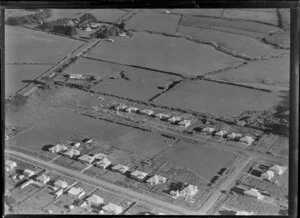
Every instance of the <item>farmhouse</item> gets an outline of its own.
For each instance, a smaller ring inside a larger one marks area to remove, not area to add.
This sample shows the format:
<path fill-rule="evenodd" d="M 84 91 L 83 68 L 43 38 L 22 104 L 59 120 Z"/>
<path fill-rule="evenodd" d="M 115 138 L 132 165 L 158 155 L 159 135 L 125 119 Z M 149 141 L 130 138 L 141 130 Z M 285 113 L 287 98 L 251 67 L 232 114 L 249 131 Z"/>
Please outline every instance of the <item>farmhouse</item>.
<path fill-rule="evenodd" d="M 250 136 L 245 136 L 241 138 L 240 137 L 239 141 L 244 143 L 248 145 L 250 145 L 254 142 L 254 138 Z"/>
<path fill-rule="evenodd" d="M 215 135 L 220 137 L 225 138 L 227 134 L 227 131 L 223 130 L 221 130 L 217 132 L 216 131 Z"/>
<path fill-rule="evenodd" d="M 228 139 L 233 140 L 239 140 L 242 136 L 242 134 L 233 132 L 228 135 L 227 136 Z"/>
<path fill-rule="evenodd" d="M 67 182 L 62 180 L 57 180 L 56 182 L 55 180 L 54 186 L 60 188 L 64 189 L 65 188 L 68 186 Z"/>
<path fill-rule="evenodd" d="M 87 198 L 86 200 L 89 205 L 93 205 L 98 206 L 104 203 L 104 199 L 97 195 L 93 194 L 93 195 Z"/>
<path fill-rule="evenodd" d="M 123 174 L 129 170 L 129 167 L 124 165 L 118 164 L 114 166 L 111 168 L 114 172 L 115 171 L 119 172 Z"/>
<path fill-rule="evenodd" d="M 84 163 L 89 164 L 91 164 L 95 159 L 95 157 L 93 156 L 87 155 L 85 154 L 81 156 L 77 159 Z"/>
<path fill-rule="evenodd" d="M 64 152 L 66 153 L 62 153 L 66 156 L 70 156 L 68 157 L 72 158 L 80 155 L 80 151 L 72 148 L 73 149 L 69 149 L 71 150 Z"/>
<path fill-rule="evenodd" d="M 137 179 L 135 180 L 143 181 L 146 177 L 148 174 L 144 172 L 137 170 L 135 171 L 130 174 L 132 178 Z"/>
<path fill-rule="evenodd" d="M 54 146 L 49 149 L 49 151 L 53 152 L 51 153 L 56 153 L 66 151 L 67 149 L 68 148 L 64 145 L 62 144 L 58 144 Z"/>
<path fill-rule="evenodd" d="M 159 175 L 154 175 L 154 176 L 148 179 L 147 182 L 148 183 L 152 185 L 155 185 L 162 184 L 166 183 L 167 178 L 165 177 L 163 177 Z"/>
<path fill-rule="evenodd" d="M 261 177 L 264 179 L 271 181 L 274 176 L 274 171 L 270 170 L 268 170 L 262 174 Z"/>
<path fill-rule="evenodd" d="M 206 127 L 202 129 L 202 132 L 204 132 L 208 134 L 213 134 L 215 132 L 215 128 L 210 127 Z"/>
<path fill-rule="evenodd" d="M 96 165 L 103 169 L 106 169 L 110 164 L 111 166 L 111 160 L 110 162 L 107 158 L 103 158 L 103 159 L 97 162 Z"/>
<path fill-rule="evenodd" d="M 181 117 L 179 116 L 174 116 L 170 118 L 167 120 L 173 124 L 176 124 L 180 122 L 181 121 Z"/>
<path fill-rule="evenodd" d="M 271 170 L 275 172 L 276 174 L 281 175 L 286 171 L 287 167 L 285 166 L 274 165 L 268 169 Z"/>
<path fill-rule="evenodd" d="M 170 118 L 171 116 L 171 115 L 163 113 L 159 113 L 155 115 L 155 116 L 161 120 L 166 120 Z"/>
<path fill-rule="evenodd" d="M 145 115 L 152 116 L 155 114 L 152 110 L 146 109 L 144 109 L 140 111 L 140 113 Z"/>
<path fill-rule="evenodd" d="M 77 187 L 76 189 L 76 187 L 72 187 L 69 191 L 68 189 L 68 194 L 72 196 L 77 197 L 80 199 L 85 193 L 81 187 Z"/>
<path fill-rule="evenodd" d="M 107 213 L 111 213 L 117 215 L 122 213 L 123 209 L 122 207 L 117 205 L 110 202 L 108 204 L 103 207 L 102 206 L 102 210 L 103 210 Z"/>
<path fill-rule="evenodd" d="M 107 157 L 107 155 L 103 153 L 96 153 L 98 154 L 94 154 L 93 156 L 95 159 L 102 160 L 102 159 Z"/>
<path fill-rule="evenodd" d="M 28 178 L 29 178 L 35 174 L 35 172 L 31 170 L 27 169 L 26 168 L 23 172 L 24 175 Z"/>
<path fill-rule="evenodd" d="M 36 181 L 40 182 L 39 183 L 44 185 L 45 184 L 49 182 L 50 181 L 50 177 L 44 174 L 39 176 L 36 178 Z"/>
<path fill-rule="evenodd" d="M 252 188 L 248 190 L 246 190 L 244 191 L 244 195 L 254 198 L 258 199 L 260 200 L 264 198 L 264 196 L 256 189 Z"/>
<path fill-rule="evenodd" d="M 136 107 L 130 107 L 125 110 L 130 113 L 132 112 L 136 112 L 135 113 L 139 111 L 140 110 Z"/>
<path fill-rule="evenodd" d="M 178 125 L 186 127 L 190 126 L 191 122 L 190 120 L 184 120 L 178 123 L 180 124 Z"/>
<path fill-rule="evenodd" d="M 10 171 L 14 169 L 16 166 L 17 168 L 17 163 L 15 162 L 10 160 L 6 160 L 5 163 L 5 169 L 6 171 Z"/>

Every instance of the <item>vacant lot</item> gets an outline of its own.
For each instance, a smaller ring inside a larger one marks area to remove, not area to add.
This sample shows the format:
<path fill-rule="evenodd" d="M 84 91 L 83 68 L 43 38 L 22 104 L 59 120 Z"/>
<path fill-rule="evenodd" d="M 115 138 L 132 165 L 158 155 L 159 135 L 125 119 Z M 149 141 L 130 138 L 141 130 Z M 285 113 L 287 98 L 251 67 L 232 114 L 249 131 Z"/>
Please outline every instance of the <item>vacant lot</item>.
<path fill-rule="evenodd" d="M 208 17 L 185 16 L 184 16 L 182 20 L 181 25 L 188 26 L 192 26 L 201 28 L 205 28 L 218 30 L 228 32 L 255 37 L 260 37 L 265 35 L 270 32 L 274 32 L 275 31 L 280 30 L 280 28 L 273 26 L 265 24 L 250 21 L 236 20 L 230 20 Z"/>
<path fill-rule="evenodd" d="M 174 89 L 162 95 L 154 100 L 153 102 L 170 107 L 179 108 L 223 116 L 230 116 L 234 115 L 236 116 L 247 110 L 267 110 L 274 106 L 280 101 L 280 97 L 275 93 L 269 93 L 250 89 L 241 87 L 207 81 L 200 80 L 196 81 L 189 81 L 181 83 Z"/>
<path fill-rule="evenodd" d="M 239 59 L 233 57 L 215 50 L 212 46 L 192 42 L 182 38 L 162 36 L 158 34 L 140 33 L 134 33 L 133 38 L 121 39 L 116 39 L 114 43 L 108 42 L 106 41 L 100 44 L 87 53 L 86 56 L 89 57 L 126 64 L 144 67 L 186 75 L 202 75 L 205 73 L 216 70 L 222 69 L 240 61 Z"/>
<path fill-rule="evenodd" d="M 197 40 L 205 42 L 212 42 L 216 43 L 220 47 L 224 48 L 234 54 L 241 55 L 252 58 L 259 58 L 265 56 L 274 55 L 284 51 L 277 50 L 266 44 L 261 42 L 257 39 L 246 36 L 234 34 L 226 32 L 222 32 L 215 30 L 206 29 L 189 26 L 185 26 L 181 25 L 179 29 L 180 34 L 187 35 L 192 37 Z"/>
<path fill-rule="evenodd" d="M 163 153 L 160 156 L 169 162 L 175 163 L 190 169 L 197 173 L 199 176 L 208 181 L 210 181 L 212 177 L 216 175 L 218 171 L 222 168 L 226 168 L 233 162 L 236 157 L 235 155 L 229 152 L 222 151 L 211 148 L 206 147 L 201 144 L 195 144 L 184 142 L 179 142 L 174 145 L 173 149 Z"/>
<path fill-rule="evenodd" d="M 48 70 L 48 69 L 52 67 L 51 65 L 5 65 L 5 98 L 7 98 L 12 95 L 14 94 L 20 89 L 26 85 L 32 80 L 39 76 L 41 74 Z"/>
<path fill-rule="evenodd" d="M 258 84 L 273 85 L 280 84 L 289 85 L 289 66 L 290 56 L 286 55 L 281 58 L 275 58 L 267 60 L 263 60 L 250 63 L 246 65 L 217 74 L 212 77 L 215 79 L 222 80 L 237 83 L 241 82 L 250 84 Z"/>
<path fill-rule="evenodd" d="M 139 12 L 126 22 L 126 27 L 127 29 L 131 29 L 139 31 L 143 31 L 144 30 L 165 33 L 175 34 L 178 23 L 180 19 L 180 15 L 164 14 L 150 10 L 143 10 Z"/>
<path fill-rule="evenodd" d="M 62 37 L 28 29 L 22 27 L 10 26 L 5 25 L 5 62 L 8 63 L 55 63 L 74 50 L 79 47 L 83 43 L 81 41 L 70 39 L 71 38 Z"/>

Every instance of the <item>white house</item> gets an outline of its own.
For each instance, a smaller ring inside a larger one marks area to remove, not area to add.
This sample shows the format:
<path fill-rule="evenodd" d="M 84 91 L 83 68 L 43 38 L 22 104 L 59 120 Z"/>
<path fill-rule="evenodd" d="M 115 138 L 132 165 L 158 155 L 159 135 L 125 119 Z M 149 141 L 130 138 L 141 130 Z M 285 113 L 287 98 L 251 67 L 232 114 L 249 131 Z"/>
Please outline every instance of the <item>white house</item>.
<path fill-rule="evenodd" d="M 176 124 L 180 122 L 182 118 L 179 116 L 174 116 L 170 118 L 167 120 L 173 124 Z"/>
<path fill-rule="evenodd" d="M 36 182 L 37 181 L 41 184 L 45 184 L 49 182 L 50 181 L 50 177 L 44 174 L 41 175 L 36 178 Z"/>
<path fill-rule="evenodd" d="M 69 156 L 71 158 L 78 156 L 80 156 L 80 151 L 72 148 L 71 149 L 63 153 L 65 156 Z"/>
<path fill-rule="evenodd" d="M 80 142 L 77 142 L 73 144 L 74 149 L 75 148 L 79 148 L 81 144 Z"/>
<path fill-rule="evenodd" d="M 116 109 L 118 111 L 127 111 L 125 110 L 129 107 L 128 106 L 124 104 L 121 104 L 117 106 Z"/>
<path fill-rule="evenodd" d="M 50 148 L 49 151 L 53 153 L 55 153 L 62 152 L 67 150 L 67 147 L 65 145 L 61 144 L 56 144 L 56 145 Z"/>
<path fill-rule="evenodd" d="M 68 190 L 68 194 L 75 197 L 80 198 L 85 194 L 85 193 L 81 187 L 72 187 L 72 188 Z"/>
<path fill-rule="evenodd" d="M 135 171 L 130 174 L 132 178 L 133 178 L 140 181 L 144 180 L 148 174 L 144 172 L 137 170 Z"/>
<path fill-rule="evenodd" d="M 94 156 L 90 156 L 90 155 L 85 154 L 81 156 L 77 159 L 80 161 L 87 164 L 91 164 L 95 159 Z"/>
<path fill-rule="evenodd" d="M 86 199 L 86 200 L 89 205 L 93 205 L 98 206 L 104 203 L 104 199 L 97 195 L 94 194 L 92 195 Z"/>
<path fill-rule="evenodd" d="M 190 126 L 191 122 L 190 120 L 182 120 L 184 121 L 180 121 L 178 124 L 181 126 L 187 127 Z"/>
<path fill-rule="evenodd" d="M 121 206 L 114 204 L 110 202 L 108 204 L 102 207 L 102 211 L 103 210 L 107 213 L 111 213 L 117 215 L 122 213 L 123 209 Z"/>
<path fill-rule="evenodd" d="M 189 184 L 188 186 L 183 189 L 179 192 L 180 195 L 186 197 L 191 197 L 195 195 L 198 191 L 198 187 L 194 185 Z"/>
<path fill-rule="evenodd" d="M 69 74 L 69 78 L 72 79 L 83 79 L 83 75 L 82 74 L 78 74 L 73 73 Z"/>
<path fill-rule="evenodd" d="M 236 214 L 234 215 L 241 215 L 239 216 L 248 215 L 254 215 L 254 212 L 240 211 L 236 211 Z"/>
<path fill-rule="evenodd" d="M 227 131 L 223 130 L 221 130 L 217 132 L 216 131 L 215 135 L 223 138 L 227 135 Z"/>
<path fill-rule="evenodd" d="M 103 153 L 96 153 L 98 154 L 94 154 L 93 157 L 98 160 L 102 160 L 102 159 L 107 157 L 107 155 Z"/>
<path fill-rule="evenodd" d="M 60 188 L 64 189 L 64 188 L 68 187 L 68 183 L 65 181 L 61 180 L 57 180 L 56 182 L 55 180 L 54 186 Z"/>
<path fill-rule="evenodd" d="M 254 138 L 250 136 L 245 136 L 241 138 L 240 137 L 239 141 L 246 144 L 250 146 L 254 141 Z"/>
<path fill-rule="evenodd" d="M 246 190 L 244 191 L 244 195 L 255 198 L 260 200 L 264 198 L 263 195 L 256 189 L 252 188 L 248 190 Z"/>
<path fill-rule="evenodd" d="M 132 112 L 136 112 L 135 113 L 139 111 L 139 108 L 135 107 L 130 107 L 125 110 L 130 113 Z"/>
<path fill-rule="evenodd" d="M 238 139 L 242 138 L 242 134 L 241 133 L 237 133 L 233 132 L 228 135 L 227 136 L 228 139 L 233 140 L 240 140 Z"/>
<path fill-rule="evenodd" d="M 155 185 L 162 184 L 166 183 L 167 179 L 168 178 L 158 175 L 154 175 L 154 176 L 148 179 L 147 178 L 147 183 L 152 184 L 150 185 Z"/>
<path fill-rule="evenodd" d="M 17 168 L 17 163 L 15 162 L 10 160 L 6 160 L 5 163 L 5 169 L 6 171 L 10 171 L 14 169 L 16 166 Z"/>
<path fill-rule="evenodd" d="M 274 171 L 270 170 L 268 170 L 262 174 L 261 177 L 264 179 L 271 181 L 274 176 Z"/>
<path fill-rule="evenodd" d="M 111 160 L 110 162 L 107 158 L 103 158 L 103 159 L 97 162 L 96 165 L 97 166 L 98 166 L 103 169 L 106 169 L 110 164 L 111 166 Z"/>
<path fill-rule="evenodd" d="M 286 171 L 287 167 L 285 166 L 274 165 L 268 169 L 271 170 L 275 172 L 276 174 L 281 175 Z"/>
<path fill-rule="evenodd" d="M 208 134 L 213 134 L 215 132 L 215 128 L 210 127 L 206 127 L 202 129 L 202 132 L 204 132 Z"/>
<path fill-rule="evenodd" d="M 23 189 L 29 185 L 33 183 L 34 183 L 34 181 L 30 179 L 31 180 L 29 180 L 22 184 L 21 189 Z"/>
<path fill-rule="evenodd" d="M 117 171 L 123 174 L 129 170 L 129 167 L 121 164 L 118 164 L 116 165 L 111 168 L 113 171 Z"/>
<path fill-rule="evenodd" d="M 140 113 L 146 115 L 150 116 L 154 116 L 155 115 L 154 111 L 148 109 L 144 109 L 140 111 Z"/>
<path fill-rule="evenodd" d="M 27 169 L 26 168 L 23 172 L 24 175 L 29 178 L 35 174 L 35 172 L 31 170 Z"/>
<path fill-rule="evenodd" d="M 161 120 L 166 120 L 170 118 L 171 116 L 171 115 L 163 113 L 157 113 L 155 116 Z"/>
<path fill-rule="evenodd" d="M 60 189 L 54 193 L 55 197 L 57 198 L 62 195 L 64 191 L 62 190 L 64 189 Z"/>

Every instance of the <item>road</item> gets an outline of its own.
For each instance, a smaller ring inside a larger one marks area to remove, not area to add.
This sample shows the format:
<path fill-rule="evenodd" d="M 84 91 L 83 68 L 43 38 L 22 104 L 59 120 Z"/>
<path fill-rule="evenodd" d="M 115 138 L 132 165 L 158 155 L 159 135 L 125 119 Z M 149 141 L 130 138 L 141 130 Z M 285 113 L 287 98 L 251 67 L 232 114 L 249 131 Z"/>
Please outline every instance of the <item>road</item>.
<path fill-rule="evenodd" d="M 77 179 L 88 183 L 97 184 L 102 187 L 113 190 L 118 194 L 122 194 L 129 197 L 134 199 L 137 198 L 154 205 L 158 205 L 166 208 L 177 212 L 177 214 L 196 215 L 200 215 L 199 212 L 189 210 L 166 202 L 142 193 L 137 192 L 130 189 L 125 188 L 99 179 L 90 177 L 80 172 L 65 168 L 60 166 L 40 159 L 29 155 L 24 154 L 20 152 L 5 149 L 5 154 L 11 154 L 32 161 L 36 162 L 45 168 L 54 170 L 66 175 L 72 176 L 72 177 Z M 201 215 L 205 215 L 202 212 Z"/>

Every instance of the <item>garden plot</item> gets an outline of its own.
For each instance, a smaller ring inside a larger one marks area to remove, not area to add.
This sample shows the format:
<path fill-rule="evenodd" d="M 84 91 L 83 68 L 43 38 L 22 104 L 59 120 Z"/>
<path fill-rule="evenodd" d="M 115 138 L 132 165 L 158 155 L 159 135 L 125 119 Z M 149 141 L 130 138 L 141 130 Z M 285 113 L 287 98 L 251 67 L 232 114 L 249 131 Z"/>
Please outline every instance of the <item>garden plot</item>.
<path fill-rule="evenodd" d="M 282 30 L 278 27 L 277 27 L 265 24 L 250 21 L 232 20 L 219 19 L 219 18 L 206 17 L 184 16 L 182 20 L 181 25 L 186 26 L 192 26 L 200 28 L 213 29 L 221 31 L 233 33 L 243 35 L 255 37 L 261 37 L 271 32 L 276 32 L 274 31 Z"/>
<path fill-rule="evenodd" d="M 281 100 L 278 93 L 269 93 L 242 87 L 201 80 L 189 81 L 180 84 L 174 89 L 160 96 L 153 101 L 156 103 L 169 107 L 178 108 L 212 114 L 218 116 L 237 116 L 246 110 L 267 110 L 275 106 Z"/>
<path fill-rule="evenodd" d="M 19 90 L 28 84 L 37 77 L 45 72 L 50 68 L 53 66 L 51 65 L 10 65 L 6 64 L 5 67 L 5 98 L 9 98 L 8 97 L 13 95 Z"/>
<path fill-rule="evenodd" d="M 193 26 L 187 26 L 181 25 L 178 31 L 181 34 L 190 36 L 197 40 L 201 42 L 210 42 L 220 46 L 220 48 L 234 55 L 250 58 L 256 58 L 267 57 L 273 55 L 277 55 L 284 52 L 273 48 L 269 45 L 261 42 L 257 39 L 251 37 L 224 32 L 221 32 L 217 30 L 209 29 L 198 28 Z"/>
<path fill-rule="evenodd" d="M 243 66 L 239 67 L 235 69 L 232 69 L 213 75 L 213 79 L 237 83 L 247 84 L 251 86 L 258 84 L 267 85 L 279 85 L 277 84 L 289 85 L 290 80 L 289 75 L 289 66 L 290 56 L 286 55 L 280 58 L 274 58 L 267 60 L 256 61 Z"/>
<path fill-rule="evenodd" d="M 160 157 L 167 161 L 187 168 L 191 170 L 195 174 L 199 176 L 202 181 L 209 183 L 212 177 L 216 175 L 218 171 L 222 168 L 227 168 L 232 164 L 236 157 L 233 153 L 222 151 L 207 147 L 199 143 L 195 144 L 184 142 L 177 142 L 173 147 L 173 149 L 162 153 Z M 179 171 L 178 178 L 179 179 L 184 175 Z"/>
<path fill-rule="evenodd" d="M 57 62 L 83 44 L 83 42 L 64 37 L 53 35 L 38 31 L 31 30 L 26 28 L 6 25 L 5 28 L 5 63 L 50 63 L 52 64 Z"/>
<path fill-rule="evenodd" d="M 131 18 L 126 22 L 126 28 L 128 29 L 132 29 L 138 31 L 144 31 L 142 30 L 157 32 L 162 33 L 166 33 L 175 34 L 180 17 L 179 15 L 166 14 L 158 13 L 152 10 L 147 9 L 149 10 L 144 10 L 140 11 Z"/>
<path fill-rule="evenodd" d="M 256 21 L 260 22 L 265 23 L 271 24 L 277 26 L 279 21 L 278 20 L 276 9 L 271 10 L 273 11 L 268 11 L 256 9 L 255 11 L 253 10 L 250 11 L 238 9 L 225 9 L 225 10 L 222 17 L 225 18 L 236 19 L 240 19 Z"/>
<path fill-rule="evenodd" d="M 286 32 L 278 32 L 264 38 L 264 41 L 270 44 L 277 46 L 281 48 L 289 49 L 290 47 L 290 32 L 288 31 L 284 31 Z"/>
<path fill-rule="evenodd" d="M 168 37 L 157 34 L 141 33 L 134 33 L 133 37 L 125 39 L 116 39 L 114 43 L 105 41 L 90 50 L 85 56 L 88 57 L 124 64 L 132 65 L 181 74 L 181 75 L 188 76 L 202 75 L 209 72 L 222 69 L 230 66 L 233 64 L 240 63 L 240 59 L 235 58 L 231 56 L 215 50 L 212 46 L 192 42 L 183 38 L 172 37 Z"/>

